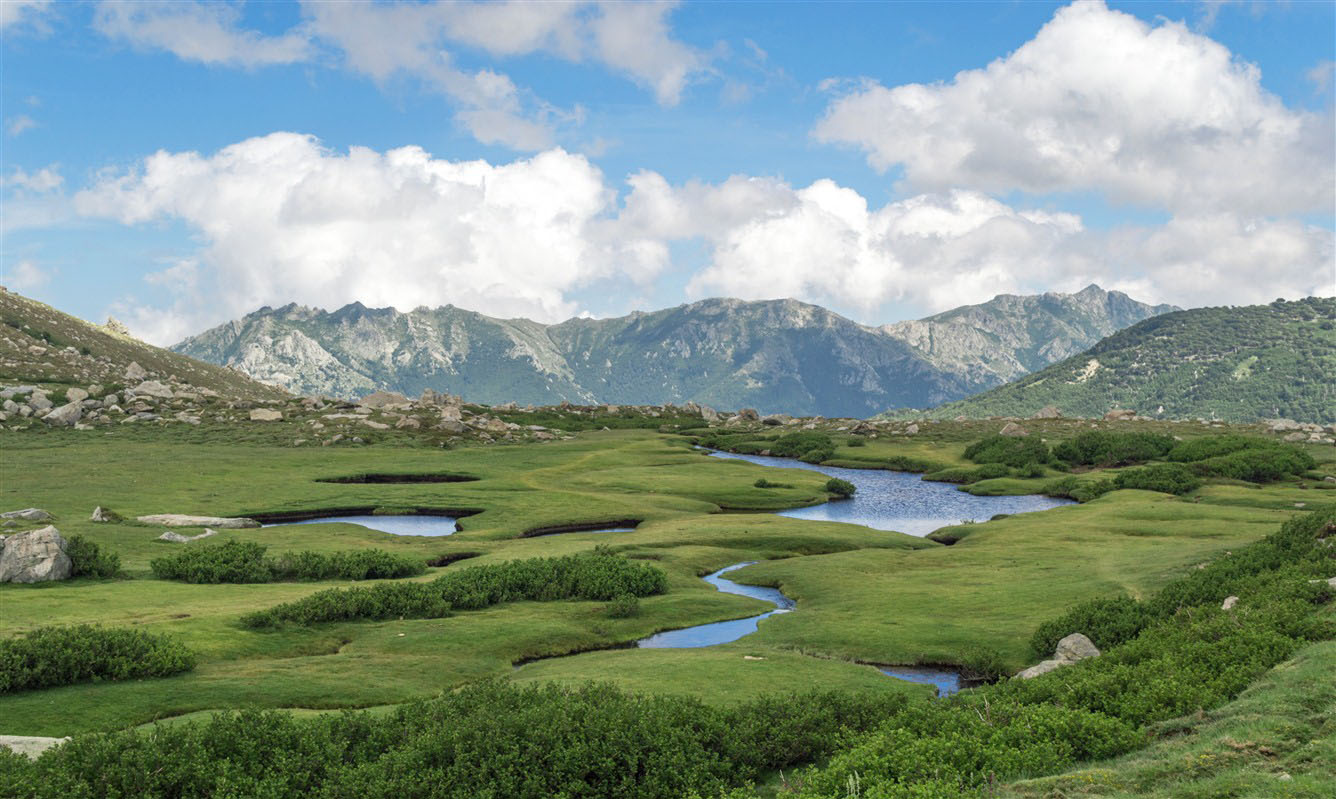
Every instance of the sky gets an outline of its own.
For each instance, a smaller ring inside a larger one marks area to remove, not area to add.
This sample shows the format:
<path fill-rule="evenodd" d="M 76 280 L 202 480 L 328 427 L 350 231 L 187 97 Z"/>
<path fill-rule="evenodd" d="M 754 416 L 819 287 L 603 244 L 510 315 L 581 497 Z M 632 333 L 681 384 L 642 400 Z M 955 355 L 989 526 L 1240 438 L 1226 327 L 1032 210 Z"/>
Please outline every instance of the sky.
<path fill-rule="evenodd" d="M 0 0 L 0 284 L 91 321 L 114 315 L 147 341 L 165 345 L 267 305 L 435 307 L 446 303 L 492 315 L 552 322 L 579 315 L 614 316 L 718 296 L 803 299 L 870 325 L 915 318 L 1004 293 L 1073 292 L 1093 282 L 1143 301 L 1195 307 L 1336 294 L 1336 2 L 976 2 L 543 2 L 67 2 Z"/>

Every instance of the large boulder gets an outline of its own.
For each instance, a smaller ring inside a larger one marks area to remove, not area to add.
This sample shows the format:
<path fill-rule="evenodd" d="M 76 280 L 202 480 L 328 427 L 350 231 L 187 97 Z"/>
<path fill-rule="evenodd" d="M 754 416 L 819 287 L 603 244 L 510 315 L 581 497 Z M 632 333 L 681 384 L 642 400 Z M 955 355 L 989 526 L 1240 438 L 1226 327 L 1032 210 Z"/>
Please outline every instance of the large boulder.
<path fill-rule="evenodd" d="M 702 405 L 700 408 L 700 414 L 703 420 L 709 423 L 715 423 L 719 421 L 719 413 L 709 406 Z"/>
<path fill-rule="evenodd" d="M 137 517 L 138 521 L 146 523 L 174 527 L 214 527 L 224 529 L 233 529 L 256 528 L 261 527 L 260 523 L 254 519 L 239 517 L 220 517 L 198 516 L 179 514 L 157 514 Z"/>
<path fill-rule="evenodd" d="M 122 517 L 110 509 L 100 506 L 96 506 L 89 521 L 103 523 L 113 523 L 122 521 Z"/>
<path fill-rule="evenodd" d="M 743 421 L 759 421 L 759 416 L 756 410 L 749 408 L 740 409 L 735 417 Z"/>
<path fill-rule="evenodd" d="M 1054 657 L 1019 672 L 1015 675 L 1013 679 L 1030 679 L 1091 657 L 1099 656 L 1100 652 L 1090 639 L 1081 633 L 1073 633 L 1060 640 L 1055 649 Z"/>
<path fill-rule="evenodd" d="M 29 583 L 63 580 L 70 577 L 72 570 L 72 562 L 65 550 L 67 545 L 65 540 L 54 526 L 49 525 L 39 529 L 7 537 L 0 552 L 0 582 Z"/>
<path fill-rule="evenodd" d="M 52 520 L 53 516 L 48 512 L 42 509 L 36 508 L 27 508 L 25 509 L 0 513 L 0 519 L 9 519 L 38 522 Z"/>
<path fill-rule="evenodd" d="M 80 403 L 90 396 L 89 392 L 81 388 L 72 387 L 66 390 L 67 401 L 73 403 Z"/>
<path fill-rule="evenodd" d="M 357 404 L 363 407 L 377 409 L 382 409 L 400 407 L 409 407 L 412 403 L 404 395 L 394 392 L 377 391 L 363 397 Z"/>
<path fill-rule="evenodd" d="M 462 408 L 457 405 L 447 405 L 440 408 L 440 418 L 442 422 L 460 422 L 462 419 Z"/>
<path fill-rule="evenodd" d="M 151 380 L 145 380 L 136 385 L 131 391 L 135 396 L 149 396 L 164 399 L 170 399 L 174 397 L 173 391 L 168 387 L 160 382 Z"/>
<path fill-rule="evenodd" d="M 79 402 L 70 402 L 52 410 L 43 417 L 43 422 L 52 426 L 73 426 L 82 418 L 83 408 Z"/>
<path fill-rule="evenodd" d="M 142 381 L 146 379 L 148 374 L 146 370 L 136 362 L 132 361 L 126 368 L 124 375 L 125 381 Z"/>
<path fill-rule="evenodd" d="M 283 415 L 280 411 L 273 409 L 260 408 L 249 411 L 249 419 L 252 421 L 261 421 L 265 422 L 282 420 Z"/>

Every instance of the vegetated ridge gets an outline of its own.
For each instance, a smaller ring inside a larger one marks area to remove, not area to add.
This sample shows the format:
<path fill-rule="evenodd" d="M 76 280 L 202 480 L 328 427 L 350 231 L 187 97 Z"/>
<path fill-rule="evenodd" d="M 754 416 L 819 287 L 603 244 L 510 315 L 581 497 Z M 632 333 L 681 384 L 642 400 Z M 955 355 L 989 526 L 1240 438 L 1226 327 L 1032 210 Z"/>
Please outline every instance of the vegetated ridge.
<path fill-rule="evenodd" d="M 1113 335 L 1080 354 L 1008 384 L 967 399 L 938 406 L 926 414 L 938 418 L 1031 415 L 1049 405 L 1069 416 L 1097 416 L 1113 408 L 1133 409 L 1145 415 L 1169 418 L 1208 418 L 1240 422 L 1279 417 L 1321 423 L 1336 423 L 1336 298 L 1311 298 L 1290 302 L 1279 300 L 1268 305 L 1206 308 L 1177 312 L 1147 319 Z"/>
<path fill-rule="evenodd" d="M 297 392 L 352 397 L 380 389 L 415 395 L 428 388 L 461 395 L 469 402 L 549 405 L 561 402 L 639 404 L 696 402 L 723 408 L 751 407 L 790 414 L 863 417 L 887 407 L 926 406 L 967 396 L 1084 348 L 1122 326 L 1167 310 L 1092 286 L 1074 295 L 1008 296 L 915 322 L 877 328 L 859 324 L 820 307 L 792 300 L 711 299 L 649 313 L 638 312 L 612 319 L 573 319 L 551 326 L 523 319 L 501 320 L 451 306 L 402 312 L 353 304 L 332 312 L 292 304 L 276 309 L 268 307 L 180 342 L 173 349 L 197 358 L 231 366 L 256 378 Z"/>
<path fill-rule="evenodd" d="M 127 366 L 136 362 L 147 376 L 214 392 L 224 399 L 269 400 L 288 397 L 287 392 L 277 387 L 259 382 L 236 370 L 201 361 L 139 341 L 112 319 L 106 326 L 98 326 L 56 310 L 47 305 L 0 288 L 0 383 L 39 384 L 63 384 L 80 387 L 90 384 L 112 385 L 125 382 Z"/>

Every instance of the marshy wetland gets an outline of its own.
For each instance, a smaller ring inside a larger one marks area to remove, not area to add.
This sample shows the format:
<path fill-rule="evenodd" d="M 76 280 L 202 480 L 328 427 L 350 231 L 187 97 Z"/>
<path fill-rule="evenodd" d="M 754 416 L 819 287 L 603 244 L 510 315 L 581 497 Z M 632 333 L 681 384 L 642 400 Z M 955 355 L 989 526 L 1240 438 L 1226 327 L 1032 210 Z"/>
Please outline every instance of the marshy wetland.
<path fill-rule="evenodd" d="M 65 534 L 83 536 L 121 557 L 120 577 L 0 588 L 0 634 L 9 637 L 52 625 L 94 624 L 163 633 L 195 653 L 194 669 L 154 679 L 89 682 L 0 695 L 7 734 L 61 736 L 207 718 L 213 710 L 281 709 L 295 717 L 360 707 L 383 719 L 411 703 L 498 680 L 518 688 L 554 685 L 575 691 L 593 680 L 636 695 L 679 697 L 727 712 L 749 712 L 768 696 L 817 688 L 912 704 L 955 693 L 965 678 L 1007 675 L 1036 661 L 1029 639 L 1038 627 L 1084 602 L 1119 595 L 1146 598 L 1200 565 L 1251 544 L 1324 503 L 1333 463 L 1322 449 L 1310 473 L 1264 485 L 1212 479 L 1182 495 L 1142 490 L 1114 490 L 1081 504 L 1038 495 L 1056 480 L 1100 481 L 1120 471 L 1102 466 L 984 479 L 965 487 L 883 469 L 915 459 L 942 468 L 974 468 L 963 452 L 988 431 L 975 423 L 933 426 L 923 435 L 855 440 L 835 435 L 834 466 L 705 454 L 699 436 L 643 429 L 595 430 L 544 444 L 440 449 L 407 446 L 313 449 L 178 442 L 169 436 L 92 439 L 62 432 L 9 440 L 0 489 L 7 505 L 46 507 Z M 397 585 L 434 586 L 519 562 L 539 564 L 594 552 L 662 572 L 663 586 L 617 599 L 508 598 L 455 607 L 447 613 L 249 627 L 242 617 L 326 594 Z M 201 584 L 156 578 L 152 561 L 189 549 L 256 544 L 281 561 L 288 552 L 332 557 L 375 550 L 430 566 L 396 580 L 337 579 Z M 256 517 L 268 524 L 182 545 L 158 541 L 161 528 L 132 521 L 110 524 L 86 521 L 95 504 L 113 508 L 125 518 L 164 512 Z M 857 473 L 856 500 L 835 500 L 826 488 L 833 468 Z M 469 480 L 331 480 L 330 475 L 468 474 Z M 795 510 L 842 508 L 874 526 L 795 515 Z M 1037 430 L 1054 442 L 1079 433 L 1081 425 L 1058 419 Z M 906 496 L 930 497 L 901 508 L 868 488 L 887 483 Z M 1198 425 L 1160 425 L 1173 434 L 1203 435 Z M 80 463 L 83 480 L 57 479 L 70 462 Z"/>

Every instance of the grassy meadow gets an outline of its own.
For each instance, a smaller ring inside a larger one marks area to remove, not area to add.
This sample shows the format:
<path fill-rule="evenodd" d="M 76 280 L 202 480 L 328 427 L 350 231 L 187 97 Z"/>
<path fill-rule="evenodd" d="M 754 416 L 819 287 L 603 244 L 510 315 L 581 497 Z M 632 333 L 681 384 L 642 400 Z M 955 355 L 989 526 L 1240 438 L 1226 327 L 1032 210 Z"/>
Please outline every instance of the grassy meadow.
<path fill-rule="evenodd" d="M 1026 643 L 1037 625 L 1083 600 L 1122 593 L 1143 596 L 1204 561 L 1273 532 L 1304 506 L 1336 496 L 1319 477 L 1261 487 L 1214 482 L 1186 496 L 1121 490 L 1087 503 L 956 528 L 954 545 L 851 525 L 790 519 L 764 512 L 826 501 L 824 476 L 706 457 L 681 436 L 633 429 L 582 432 L 570 440 L 533 445 L 444 449 L 412 446 L 311 448 L 183 441 L 167 430 L 158 436 L 68 432 L 5 436 L 0 471 L 0 504 L 6 509 L 36 506 L 50 511 L 63 535 L 82 535 L 121 557 L 123 578 L 0 587 L 0 637 L 62 624 L 138 625 L 170 634 L 200 655 L 195 671 L 161 679 L 90 683 L 0 696 L 4 734 L 56 736 L 124 728 L 210 710 L 249 707 L 316 711 L 397 705 L 489 678 L 577 685 L 595 678 L 638 692 L 691 695 L 713 704 L 731 704 L 769 693 L 817 687 L 900 693 L 920 702 L 932 689 L 886 678 L 868 664 L 969 664 L 984 658 L 1015 671 L 1033 660 Z M 412 579 L 423 581 L 476 564 L 581 552 L 601 544 L 664 569 L 670 590 L 640 600 L 638 615 L 614 619 L 600 601 L 515 602 L 438 619 L 349 622 L 257 633 L 238 624 L 242 614 L 350 583 L 346 581 L 197 585 L 155 579 L 148 562 L 186 547 L 208 547 L 226 539 L 264 543 L 272 556 L 297 549 L 331 552 L 375 547 L 428 560 L 460 558 Z M 144 514 L 263 515 L 334 510 L 466 511 L 459 534 L 441 538 L 396 536 L 353 525 L 331 523 L 228 531 L 201 542 L 175 545 L 156 540 L 164 528 L 132 521 Z M 696 650 L 612 649 L 657 631 L 753 615 L 770 608 L 762 601 L 717 592 L 698 577 L 742 560 L 766 561 L 729 575 L 742 582 L 778 586 L 798 602 L 796 611 L 763 621 L 758 633 L 731 644 Z M 840 465 L 884 466 L 893 457 L 964 466 L 963 447 L 998 425 L 974 422 L 930 425 L 921 436 L 876 438 L 835 452 Z M 326 480 L 368 473 L 466 475 L 469 482 L 343 484 Z M 525 536 L 542 528 L 640 519 L 633 532 Z M 1046 479 L 1006 478 L 998 493 L 1036 492 Z M 128 520 L 114 525 L 87 521 L 95 504 L 110 507 Z M 1082 424 L 1053 419 L 1043 434 L 1058 437 Z M 1329 448 L 1312 448 L 1322 473 L 1334 472 Z M 1181 425 L 1184 436 L 1205 432 L 1198 425 Z M 760 476 L 786 487 L 757 488 Z"/>

